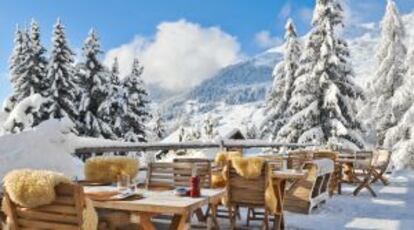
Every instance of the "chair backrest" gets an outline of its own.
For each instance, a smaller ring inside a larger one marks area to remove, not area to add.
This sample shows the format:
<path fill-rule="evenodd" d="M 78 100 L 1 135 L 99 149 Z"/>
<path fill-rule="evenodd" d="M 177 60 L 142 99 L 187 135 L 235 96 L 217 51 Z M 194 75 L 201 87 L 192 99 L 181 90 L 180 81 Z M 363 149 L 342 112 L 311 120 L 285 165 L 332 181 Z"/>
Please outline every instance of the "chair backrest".
<path fill-rule="evenodd" d="M 28 208 L 22 207 L 12 202 L 7 193 L 5 195 L 5 200 L 7 209 L 6 213 L 10 220 L 12 229 L 16 230 L 25 229 L 30 229 L 34 228 L 39 229 L 51 229 L 74 230 L 80 230 L 83 222 L 83 218 L 82 214 L 85 206 L 85 199 L 82 187 L 78 185 L 70 184 L 61 184 L 56 187 L 56 200 L 51 204 L 33 208 Z"/>
<path fill-rule="evenodd" d="M 176 158 L 175 160 L 174 158 L 174 163 L 188 163 L 192 164 L 192 168 L 196 168 L 197 174 L 200 178 L 200 184 L 202 188 L 211 188 L 212 184 L 212 161 L 208 159 L 192 158 Z M 177 183 L 189 183 L 191 177 L 191 173 L 188 178 L 183 178 L 186 180 L 182 181 L 177 180 Z M 181 178 L 186 177 L 185 173 L 184 175 L 181 175 Z"/>
<path fill-rule="evenodd" d="M 296 150 L 288 153 L 287 167 L 290 169 L 302 169 L 303 165 L 307 162 L 312 160 L 313 151 L 307 150 Z"/>
<path fill-rule="evenodd" d="M 161 162 L 152 162 L 148 164 L 147 178 L 146 185 L 147 189 L 154 188 L 173 188 L 174 186 L 174 165 L 173 163 Z"/>
<path fill-rule="evenodd" d="M 268 164 L 270 168 L 274 171 L 278 170 L 282 170 L 284 165 L 284 160 L 282 156 L 272 155 L 261 155 L 258 157 L 264 158 Z"/>
<path fill-rule="evenodd" d="M 383 149 L 379 149 L 374 151 L 373 162 L 373 166 L 376 167 L 384 168 L 384 170 L 387 168 L 390 162 L 392 153 L 391 151 Z"/>
<path fill-rule="evenodd" d="M 230 161 L 227 165 L 228 168 L 227 173 L 227 179 L 226 186 L 228 203 L 233 206 L 237 205 L 245 207 L 264 207 L 265 203 L 265 191 L 267 186 L 268 180 L 266 179 L 268 175 L 268 167 L 269 167 L 267 162 L 264 163 L 261 176 L 253 179 L 247 179 L 244 177 L 240 176 L 232 166 Z"/>
<path fill-rule="evenodd" d="M 373 151 L 357 151 L 355 152 L 354 163 L 354 169 L 367 169 L 371 167 L 373 162 Z"/>
<path fill-rule="evenodd" d="M 336 162 L 337 159 L 339 154 L 340 153 L 328 150 L 318 150 L 320 151 L 315 151 L 313 154 L 313 159 L 330 159 L 335 162 Z"/>

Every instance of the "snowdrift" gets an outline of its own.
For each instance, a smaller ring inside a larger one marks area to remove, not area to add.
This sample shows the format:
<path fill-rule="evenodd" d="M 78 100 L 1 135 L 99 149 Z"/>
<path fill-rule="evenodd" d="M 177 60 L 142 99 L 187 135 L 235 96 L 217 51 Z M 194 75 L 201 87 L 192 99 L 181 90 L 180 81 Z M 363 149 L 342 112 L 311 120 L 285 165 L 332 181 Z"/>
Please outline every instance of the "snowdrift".
<path fill-rule="evenodd" d="M 5 174 L 11 170 L 25 168 L 54 170 L 62 173 L 70 177 L 74 177 L 83 178 L 83 162 L 72 155 L 76 149 L 81 147 L 120 144 L 117 142 L 93 138 L 78 137 L 71 131 L 74 126 L 72 122 L 67 119 L 57 120 L 52 119 L 44 122 L 32 129 L 16 134 L 12 134 L 0 136 L 0 178 L 3 178 Z"/>

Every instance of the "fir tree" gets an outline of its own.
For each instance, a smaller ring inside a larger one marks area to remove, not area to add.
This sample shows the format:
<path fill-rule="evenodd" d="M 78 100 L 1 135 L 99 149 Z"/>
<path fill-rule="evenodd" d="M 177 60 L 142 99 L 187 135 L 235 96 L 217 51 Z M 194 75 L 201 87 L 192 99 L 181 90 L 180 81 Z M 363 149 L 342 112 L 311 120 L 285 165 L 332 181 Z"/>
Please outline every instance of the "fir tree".
<path fill-rule="evenodd" d="M 146 142 L 146 128 L 145 124 L 149 119 L 149 114 L 148 109 L 149 103 L 148 94 L 146 90 L 141 76 L 143 72 L 143 68 L 139 63 L 138 59 L 134 59 L 132 70 L 131 74 L 125 78 L 123 83 L 125 91 L 125 99 L 126 109 L 122 124 L 124 136 L 124 140 L 132 142 Z"/>
<path fill-rule="evenodd" d="M 164 124 L 164 121 L 159 111 L 157 111 L 153 119 L 154 122 L 152 130 L 154 135 L 155 136 L 157 140 L 162 140 L 165 136 L 166 132 Z"/>
<path fill-rule="evenodd" d="M 45 57 L 46 49 L 42 45 L 40 39 L 40 28 L 38 23 L 34 20 L 32 20 L 31 24 L 30 37 L 32 57 L 31 63 L 29 67 L 28 74 L 30 77 L 29 84 L 32 85 L 33 91 L 34 93 L 38 93 L 42 95 L 42 96 L 46 96 L 46 92 L 50 85 L 46 78 L 47 71 L 46 70 L 47 65 L 47 61 Z"/>
<path fill-rule="evenodd" d="M 396 5 L 393 0 L 389 0 L 387 5 L 386 12 L 381 24 L 382 32 L 377 55 L 378 63 L 379 63 L 375 77 L 369 84 L 368 94 L 370 99 L 362 110 L 360 116 L 368 121 L 367 125 L 372 129 L 376 129 L 377 139 L 377 145 L 382 146 L 387 131 L 390 127 L 394 126 L 401 117 L 401 112 L 392 110 L 392 99 L 395 95 L 399 87 L 403 84 L 406 68 L 404 64 L 406 56 L 406 48 L 403 43 L 405 32 L 403 24 Z M 400 108 L 401 111 L 407 108 Z"/>
<path fill-rule="evenodd" d="M 266 118 L 264 123 L 262 126 L 262 136 L 276 136 L 280 128 L 286 121 L 284 115 L 292 95 L 293 87 L 293 83 L 295 79 L 295 73 L 298 68 L 301 50 L 301 45 L 298 40 L 295 26 L 292 20 L 289 18 L 285 27 L 286 31 L 285 36 L 285 47 L 284 60 L 276 65 L 273 72 L 273 83 L 266 106 Z"/>
<path fill-rule="evenodd" d="M 18 25 L 16 28 L 14 43 L 14 47 L 10 59 L 10 64 L 9 68 L 10 72 L 10 79 L 12 86 L 13 90 L 13 94 L 7 98 L 4 107 L 4 111 L 10 113 L 13 109 L 15 105 L 21 97 L 19 94 L 20 90 L 19 85 L 20 85 L 22 72 L 23 72 L 22 67 L 25 57 L 24 52 L 24 33 Z"/>
<path fill-rule="evenodd" d="M 404 162 L 404 165 L 398 167 L 409 167 L 414 168 L 414 129 L 413 131 L 414 124 L 414 94 L 413 90 L 414 84 L 414 47 L 408 56 L 406 66 L 409 67 L 403 84 L 397 91 L 392 99 L 392 113 L 398 118 L 396 124 L 387 130 L 384 141 L 384 147 L 392 149 L 394 153 L 393 156 L 397 156 L 402 159 L 396 159 L 396 162 Z"/>
<path fill-rule="evenodd" d="M 13 89 L 13 94 L 11 98 L 13 98 L 14 103 L 18 103 L 25 98 L 35 93 L 33 88 L 33 84 L 36 80 L 34 76 L 30 75 L 33 69 L 33 55 L 29 33 L 27 29 L 21 31 L 18 27 L 16 34 L 15 42 L 15 46 L 14 50 L 10 59 L 10 68 L 11 78 L 10 78 Z"/>
<path fill-rule="evenodd" d="M 74 69 L 73 65 L 74 61 L 74 53 L 69 47 L 66 37 L 64 27 L 59 18 L 54 27 L 52 42 L 52 48 L 49 63 L 48 65 L 47 80 L 50 84 L 47 94 L 52 101 L 49 112 L 51 118 L 61 118 L 65 116 L 69 117 L 71 120 L 76 121 L 78 114 L 77 107 L 75 101 L 75 97 L 79 89 L 74 80 Z"/>
<path fill-rule="evenodd" d="M 80 63 L 80 68 L 79 79 L 82 85 L 82 89 L 81 101 L 79 109 L 81 127 L 80 128 L 80 134 L 82 135 L 94 137 L 101 137 L 113 139 L 117 139 L 108 123 L 105 122 L 103 116 L 107 113 L 100 113 L 100 111 L 106 111 L 109 104 L 105 103 L 110 93 L 110 83 L 111 77 L 109 72 L 102 64 L 99 59 L 99 55 L 102 53 L 99 42 L 99 38 L 94 30 L 91 30 L 85 42 L 83 49 L 84 63 Z"/>
<path fill-rule="evenodd" d="M 347 44 L 344 40 L 337 37 L 334 29 L 338 26 L 342 26 L 343 16 L 343 10 L 339 2 L 335 0 L 318 0 L 315 8 L 313 20 L 313 27 L 308 40 L 298 69 L 291 100 L 286 113 L 289 118 L 288 122 L 280 129 L 276 140 L 285 142 L 298 143 L 305 143 L 314 142 L 322 144 L 329 142 L 344 145 L 355 148 L 362 148 L 364 144 L 360 134 L 360 124 L 356 118 L 354 104 L 355 100 L 363 96 L 361 89 L 357 87 L 353 81 L 353 72 L 348 60 L 350 55 Z"/>
<path fill-rule="evenodd" d="M 126 109 L 124 95 L 124 90 L 121 84 L 119 77 L 119 67 L 118 62 L 116 57 L 111 70 L 111 78 L 109 84 L 109 92 L 107 98 L 102 103 L 100 107 L 98 112 L 103 121 L 109 125 L 117 139 L 121 139 L 123 137 L 122 124 L 122 118 Z"/>

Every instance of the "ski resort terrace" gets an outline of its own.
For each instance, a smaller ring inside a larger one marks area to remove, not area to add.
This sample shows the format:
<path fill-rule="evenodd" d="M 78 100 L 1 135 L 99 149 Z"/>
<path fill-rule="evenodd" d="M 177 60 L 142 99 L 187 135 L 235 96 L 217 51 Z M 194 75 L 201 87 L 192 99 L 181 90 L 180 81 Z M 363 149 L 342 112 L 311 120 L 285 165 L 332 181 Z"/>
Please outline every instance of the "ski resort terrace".
<path fill-rule="evenodd" d="M 300 149 L 308 148 L 316 150 L 323 147 L 316 145 L 305 145 L 273 142 L 258 140 L 220 140 L 204 142 L 200 141 L 194 142 L 172 143 L 146 143 L 134 144 L 104 140 L 93 138 L 78 137 L 69 132 L 70 128 L 60 122 L 51 121 L 33 130 L 27 131 L 14 135 L 0 137 L 0 161 L 2 166 L 0 170 L 2 177 L 9 171 L 22 168 L 45 169 L 62 172 L 68 176 L 83 179 L 85 164 L 69 155 L 74 154 L 97 153 L 96 155 L 111 152 L 135 153 L 154 152 L 161 150 L 194 150 L 201 151 L 205 149 L 212 149 L 216 151 L 247 149 L 251 148 L 268 149 L 273 151 L 282 150 L 283 155 L 288 156 L 285 148 Z M 319 204 L 307 214 L 300 214 L 288 210 L 284 212 L 285 229 L 412 229 L 414 212 L 410 207 L 414 206 L 414 172 L 410 170 L 394 172 L 385 176 L 390 183 L 386 186 L 380 181 L 368 185 L 376 192 L 376 197 L 372 196 L 365 187 L 356 197 L 353 193 L 358 184 L 342 183 L 341 194 L 335 194 L 331 197 L 323 195 L 323 202 Z M 237 219 L 236 224 L 244 229 L 261 229 L 262 221 L 251 221 L 249 227 L 246 226 L 248 209 L 240 208 L 240 215 L 241 219 Z M 276 175 L 287 178 L 299 178 L 310 172 L 305 170 L 299 172 L 293 171 L 282 172 Z M 205 228 L 211 226 L 211 218 L 206 222 L 200 221 L 195 214 L 191 220 L 191 225 L 199 225 Z M 140 160 L 140 168 L 145 169 L 138 173 L 138 182 L 146 181 L 147 176 L 146 165 Z M 221 229 L 230 229 L 230 222 L 228 218 L 216 218 Z M 169 196 L 171 204 L 164 203 L 160 205 L 160 210 L 164 210 L 176 201 L 181 201 L 179 197 Z M 169 221 L 155 222 L 156 229 L 168 229 Z M 224 193 L 216 193 L 212 190 L 209 194 L 213 197 Z M 111 186 L 105 189 L 117 190 L 115 186 Z M 202 205 L 202 210 L 206 211 L 208 205 Z M 120 208 L 119 202 L 112 208 Z M 207 204 L 203 201 L 196 205 Z M 180 164 L 171 162 L 166 164 Z M 147 194 L 144 187 L 143 194 Z M 289 193 L 288 187 L 285 194 Z"/>

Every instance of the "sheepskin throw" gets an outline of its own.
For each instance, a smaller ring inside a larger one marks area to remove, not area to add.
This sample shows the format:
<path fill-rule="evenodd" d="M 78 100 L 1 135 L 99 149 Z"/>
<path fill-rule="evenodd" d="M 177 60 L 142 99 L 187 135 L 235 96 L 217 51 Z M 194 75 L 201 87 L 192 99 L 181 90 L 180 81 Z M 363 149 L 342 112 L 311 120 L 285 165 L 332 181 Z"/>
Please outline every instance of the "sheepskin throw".
<path fill-rule="evenodd" d="M 116 182 L 119 175 L 129 175 L 131 179 L 137 175 L 139 168 L 139 163 L 136 159 L 120 156 L 100 156 L 98 157 L 93 157 L 87 160 L 85 164 L 85 176 L 86 180 L 94 181 L 99 182 Z"/>
<path fill-rule="evenodd" d="M 242 157 L 242 153 L 237 151 L 228 151 L 230 152 L 225 152 L 217 153 L 215 160 L 215 163 L 220 166 L 225 166 L 229 160 L 232 160 L 234 158 Z"/>
<path fill-rule="evenodd" d="M 15 170 L 8 173 L 4 178 L 4 186 L 6 191 L 10 197 L 13 202 L 23 207 L 32 208 L 52 203 L 55 199 L 56 195 L 55 190 L 55 186 L 61 183 L 71 183 L 71 180 L 62 174 L 56 172 L 43 170 L 36 170 L 25 169 L 21 170 Z"/>
<path fill-rule="evenodd" d="M 264 161 L 265 162 L 263 158 L 255 157 L 252 157 L 248 158 L 236 158 L 232 159 L 232 165 L 238 174 L 243 177 L 247 179 L 253 179 L 259 177 L 261 174 Z"/>
<path fill-rule="evenodd" d="M 217 153 L 215 160 L 215 162 L 218 166 L 223 167 L 226 165 L 227 161 L 231 160 L 234 158 L 238 158 L 242 157 L 242 153 L 241 152 L 233 151 L 225 152 Z M 212 176 L 212 187 L 215 188 L 220 188 L 225 187 L 226 183 L 225 179 L 223 177 L 221 172 L 217 173 L 213 173 Z"/>

